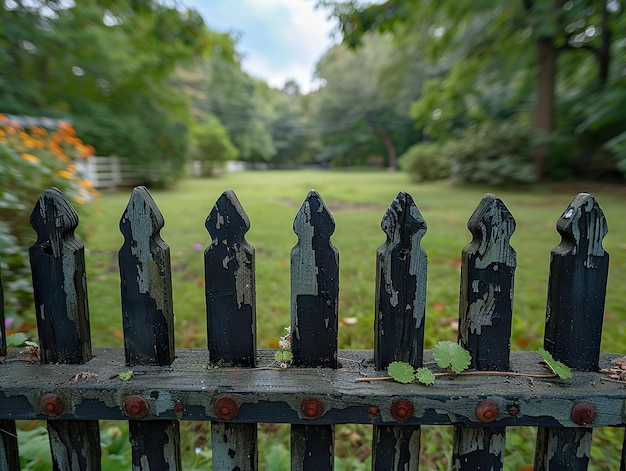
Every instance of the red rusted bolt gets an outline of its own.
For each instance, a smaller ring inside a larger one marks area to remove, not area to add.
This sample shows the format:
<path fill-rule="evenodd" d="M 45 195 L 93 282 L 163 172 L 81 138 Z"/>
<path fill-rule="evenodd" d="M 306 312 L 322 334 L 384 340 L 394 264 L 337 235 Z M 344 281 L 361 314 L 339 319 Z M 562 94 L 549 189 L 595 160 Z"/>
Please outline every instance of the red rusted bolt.
<path fill-rule="evenodd" d="M 129 416 L 135 419 L 140 419 L 146 416 L 149 410 L 148 402 L 142 397 L 138 395 L 131 395 L 125 399 L 123 406 L 125 413 Z"/>
<path fill-rule="evenodd" d="M 592 423 L 595 418 L 595 408 L 591 403 L 587 402 L 579 402 L 572 408 L 571 415 L 573 421 L 577 424 L 583 426 Z"/>
<path fill-rule="evenodd" d="M 40 404 L 42 409 L 45 414 L 51 417 L 55 417 L 61 415 L 64 409 L 64 405 L 59 396 L 53 393 L 48 393 L 43 396 Z"/>
<path fill-rule="evenodd" d="M 414 407 L 411 401 L 404 399 L 398 399 L 392 404 L 391 409 L 391 414 L 394 419 L 398 421 L 405 421 L 409 419 L 413 416 L 414 412 Z"/>
<path fill-rule="evenodd" d="M 378 410 L 380 409 L 376 406 L 371 406 L 369 409 L 369 413 L 372 418 L 374 418 L 378 416 L 380 411 Z"/>
<path fill-rule="evenodd" d="M 476 416 L 478 420 L 484 423 L 488 423 L 494 421 L 498 417 L 499 413 L 499 405 L 495 401 L 491 400 L 484 400 L 479 403 L 475 410 Z"/>
<path fill-rule="evenodd" d="M 177 401 L 174 405 L 174 411 L 177 415 L 181 415 L 184 411 L 184 407 L 182 403 L 179 401 Z"/>
<path fill-rule="evenodd" d="M 516 417 L 519 413 L 520 409 L 518 405 L 514 404 L 508 407 L 508 414 L 511 416 Z"/>
<path fill-rule="evenodd" d="M 310 419 L 317 419 L 323 414 L 324 410 L 324 406 L 322 402 L 318 399 L 314 398 L 309 398 L 302 401 L 300 409 L 304 417 Z"/>
<path fill-rule="evenodd" d="M 214 411 L 217 417 L 226 420 L 230 420 L 237 416 L 239 410 L 239 406 L 235 400 L 227 396 L 221 396 L 215 400 L 214 405 Z"/>

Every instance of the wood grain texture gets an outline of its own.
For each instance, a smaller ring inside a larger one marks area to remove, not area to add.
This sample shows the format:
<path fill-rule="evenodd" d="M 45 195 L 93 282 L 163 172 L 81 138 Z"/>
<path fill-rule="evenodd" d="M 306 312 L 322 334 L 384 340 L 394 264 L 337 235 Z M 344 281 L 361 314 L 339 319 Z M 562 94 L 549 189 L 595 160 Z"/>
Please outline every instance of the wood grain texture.
<path fill-rule="evenodd" d="M 144 421 L 130 420 L 129 425 L 129 437 L 132 453 L 132 471 L 169 470 L 178 471 L 182 470 L 180 450 L 179 421 L 156 421 L 152 420 Z"/>
<path fill-rule="evenodd" d="M 381 426 L 375 426 L 373 438 L 372 461 L 372 471 L 402 471 L 409 470 L 414 471 L 419 468 L 420 444 L 421 431 L 419 426 L 392 426 L 385 425 Z"/>
<path fill-rule="evenodd" d="M 213 459 L 213 469 L 218 470 L 230 470 L 253 471 L 258 469 L 257 444 L 257 424 L 233 424 L 226 422 L 212 422 L 211 427 L 211 439 Z"/>
<path fill-rule="evenodd" d="M 47 424 L 51 447 L 53 467 L 53 471 L 99 471 L 101 467 L 100 433 L 97 421 L 77 421 L 49 420 Z"/>
<path fill-rule="evenodd" d="M 137 186 L 133 191 L 125 211 L 120 221 L 120 228 L 125 240 L 118 253 L 121 284 L 121 299 L 126 360 L 129 366 L 144 364 L 169 365 L 175 357 L 174 344 L 174 314 L 173 310 L 170 253 L 169 246 L 160 238 L 160 232 L 164 225 L 164 218 L 146 188 Z"/>
<path fill-rule="evenodd" d="M 7 471 L 20 471 L 19 457 L 18 442 L 17 437 L 16 424 L 14 420 L 0 420 L 0 470 Z"/>
<path fill-rule="evenodd" d="M 330 238 L 335 229 L 335 221 L 318 192 L 311 190 L 307 196 L 295 218 L 293 227 L 299 241 L 291 252 L 291 329 L 293 362 L 294 366 L 337 368 L 338 307 L 339 291 L 339 253 L 331 243 Z"/>
<path fill-rule="evenodd" d="M 427 264 L 426 251 L 420 246 L 420 242 L 426 231 L 426 223 L 410 195 L 401 191 L 393 201 L 382 219 L 381 226 L 387 237 L 386 242 L 377 249 L 377 287 L 375 305 L 376 311 L 374 344 L 376 368 L 383 370 L 393 361 L 403 361 L 409 363 L 416 368 L 422 366 L 422 358 L 425 318 Z"/>
<path fill-rule="evenodd" d="M 204 256 L 205 264 L 205 292 L 207 311 L 207 324 L 208 346 L 212 365 L 242 366 L 255 367 L 256 338 L 255 250 L 245 239 L 245 233 L 250 229 L 250 222 L 235 194 L 232 190 L 227 190 L 220 196 L 206 220 L 205 226 L 212 237 L 211 245 L 206 248 Z"/>
<path fill-rule="evenodd" d="M 37 234 L 37 241 L 29 248 L 41 361 L 45 363 L 83 363 L 91 359 L 91 348 L 84 251 L 84 244 L 76 237 L 74 232 L 78 225 L 78 215 L 62 193 L 56 187 L 45 191 L 40 197 L 31 215 L 30 221 Z"/>

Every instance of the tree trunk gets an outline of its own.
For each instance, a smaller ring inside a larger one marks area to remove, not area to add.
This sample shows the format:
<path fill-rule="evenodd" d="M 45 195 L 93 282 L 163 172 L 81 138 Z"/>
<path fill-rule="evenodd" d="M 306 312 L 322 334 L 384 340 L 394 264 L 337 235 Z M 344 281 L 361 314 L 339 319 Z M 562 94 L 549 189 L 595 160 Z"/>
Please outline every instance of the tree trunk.
<path fill-rule="evenodd" d="M 552 38 L 539 38 L 536 43 L 538 58 L 537 98 L 534 121 L 534 128 L 547 136 L 554 132 L 555 128 L 555 105 L 556 107 L 555 90 L 558 52 Z M 546 163 L 548 158 L 549 148 L 549 144 L 541 144 L 536 146 L 533 152 L 533 163 L 537 177 L 542 177 L 545 171 Z"/>

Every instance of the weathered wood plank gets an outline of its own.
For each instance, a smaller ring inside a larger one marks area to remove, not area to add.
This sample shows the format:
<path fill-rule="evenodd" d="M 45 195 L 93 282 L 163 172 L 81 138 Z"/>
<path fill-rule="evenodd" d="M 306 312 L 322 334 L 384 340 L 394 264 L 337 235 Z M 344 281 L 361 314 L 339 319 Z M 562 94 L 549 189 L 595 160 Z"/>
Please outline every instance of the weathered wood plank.
<path fill-rule="evenodd" d="M 245 239 L 245 234 L 250 228 L 249 220 L 234 192 L 229 189 L 220 196 L 206 220 L 205 226 L 212 237 L 212 243 L 205 251 L 205 292 L 206 296 L 208 345 L 211 365 L 255 367 L 256 341 L 255 250 Z"/>
<path fill-rule="evenodd" d="M 29 249 L 41 359 L 41 363 L 84 364 L 92 358 L 84 251 L 84 246 L 74 233 L 78 225 L 78 215 L 63 194 L 56 187 L 45 191 L 40 197 L 31 215 L 30 221 L 37 234 L 37 241 Z M 77 422 L 61 420 L 48 423 L 54 469 L 90 470 L 100 468 L 100 442 L 98 421 Z"/>
<path fill-rule="evenodd" d="M 257 424 L 233 424 L 225 422 L 211 422 L 211 438 L 213 457 L 213 469 L 218 470 L 230 470 L 253 471 L 258 469 L 257 444 Z"/>
<path fill-rule="evenodd" d="M 37 234 L 37 241 L 29 249 L 33 282 L 34 298 L 38 328 L 41 362 L 46 363 L 83 363 L 91 359 L 91 348 L 84 252 L 84 244 L 73 234 L 78 225 L 78 215 L 64 196 L 58 189 L 52 188 L 45 191 L 40 197 L 31 215 L 30 221 Z"/>
<path fill-rule="evenodd" d="M 181 461 L 179 425 L 178 421 L 164 421 L 150 420 L 146 421 L 130 420 L 129 425 L 129 433 L 132 452 L 132 471 L 169 470 L 178 471 L 182 469 Z"/>
<path fill-rule="evenodd" d="M 416 471 L 419 467 L 420 445 L 421 429 L 417 426 L 390 426 L 384 425 L 374 427 L 372 458 L 372 469 L 375 471 L 406 471 L 404 470 Z"/>
<path fill-rule="evenodd" d="M 20 469 L 18 444 L 16 426 L 15 421 L 11 420 L 0 420 L 0 470 L 5 471 L 19 471 Z"/>
<path fill-rule="evenodd" d="M 376 284 L 374 354 L 376 369 L 385 370 L 392 361 L 407 361 L 415 368 L 422 366 L 425 316 L 427 269 L 427 252 L 419 245 L 426 231 L 426 223 L 410 195 L 400 191 L 382 218 L 381 226 L 387 237 L 386 242 L 377 249 L 377 280 Z M 419 462 L 419 447 L 420 429 L 416 426 L 375 426 L 373 436 L 373 469 L 382 470 L 394 470 L 417 469 Z"/>
<path fill-rule="evenodd" d="M 334 426 L 330 425 L 292 425 L 291 432 L 291 471 L 331 471 L 334 467 Z"/>
<path fill-rule="evenodd" d="M 337 368 L 338 303 L 339 289 L 339 253 L 329 240 L 335 228 L 335 223 L 332 215 L 318 193 L 312 189 L 307 196 L 295 218 L 293 228 L 298 237 L 298 242 L 291 252 L 291 329 L 293 362 L 294 366 Z"/>
<path fill-rule="evenodd" d="M 420 246 L 420 242 L 426 231 L 426 223 L 410 195 L 401 191 L 393 201 L 382 219 L 381 226 L 387 237 L 386 242 L 377 249 L 377 286 L 375 307 L 376 311 L 374 346 L 376 367 L 383 370 L 393 361 L 405 361 L 416 367 L 422 366 L 426 293 L 427 261 L 426 251 Z"/>
<path fill-rule="evenodd" d="M 0 272 L 0 356 L 6 355 L 6 347 L 7 349 L 6 340 L 6 328 L 5 323 L 4 300 L 4 293 L 2 281 L 1 270 Z"/>
<path fill-rule="evenodd" d="M 609 260 L 609 255 L 602 246 L 602 241 L 608 230 L 604 213 L 592 195 L 581 193 L 573 199 L 557 222 L 557 229 L 562 238 L 561 242 L 551 253 L 544 347 L 558 360 L 573 368 L 581 370 L 597 370 L 604 310 Z"/>
<path fill-rule="evenodd" d="M 602 246 L 602 241 L 608 230 L 603 212 L 592 195 L 581 193 L 574 198 L 557 222 L 557 229 L 562 238 L 561 242 L 551 253 L 544 347 L 556 359 L 577 370 L 597 371 L 599 358 L 609 260 L 609 256 Z M 580 427 L 569 429 L 542 428 L 538 429 L 535 463 L 537 469 L 556 469 L 587 470 L 591 448 L 592 429 Z"/>
<path fill-rule="evenodd" d="M 101 458 L 99 427 L 97 421 L 79 421 L 49 420 L 47 424 L 52 454 L 53 471 L 65 471 L 69 470 L 76 471 L 82 470 L 87 471 L 97 471 L 101 469 Z"/>
<path fill-rule="evenodd" d="M 512 319 L 514 275 L 516 264 L 516 254 L 509 242 L 515 228 L 515 221 L 503 202 L 493 194 L 486 194 L 468 221 L 468 227 L 474 238 L 462 251 L 461 285 L 459 305 L 459 342 L 472 356 L 471 367 L 481 371 L 490 370 L 508 371 L 509 367 L 511 325 Z M 503 463 L 506 431 L 505 427 L 477 428 L 458 425 L 454 429 L 453 456 L 453 470 L 472 470 L 484 467 L 494 471 L 503 469 Z"/>
<path fill-rule="evenodd" d="M 507 371 L 509 366 L 510 339 L 513 302 L 514 275 L 516 264 L 516 253 L 510 245 L 509 241 L 515 229 L 515 221 L 503 202 L 493 194 L 486 194 L 468 221 L 468 227 L 474 238 L 462 251 L 461 283 L 459 305 L 459 343 L 470 352 L 472 359 L 470 367 L 480 370 L 494 370 Z"/>
<path fill-rule="evenodd" d="M 388 381 L 361 383 L 354 380 L 366 376 L 381 376 L 374 366 L 373 351 L 339 351 L 342 368 L 290 368 L 280 371 L 263 368 L 208 368 L 207 349 L 178 349 L 176 359 L 169 368 L 150 365 L 133 367 L 134 378 L 123 382 L 117 375 L 128 370 L 123 349 L 97 348 L 93 359 L 84 365 L 30 364 L 16 351 L 11 351 L 7 362 L 0 364 L 0 419 L 27 420 L 47 418 L 40 405 L 43 394 L 53 392 L 61 398 L 65 406 L 61 420 L 129 420 L 123 412 L 124 399 L 131 394 L 142 395 L 149 405 L 149 411 L 144 420 L 217 420 L 213 401 L 225 393 L 239 403 L 239 412 L 230 423 L 285 423 L 308 424 L 357 423 L 380 425 L 400 425 L 391 414 L 391 406 L 397 398 L 405 398 L 414 404 L 415 414 L 402 425 L 435 425 L 460 424 L 491 427 L 521 426 L 578 427 L 571 417 L 572 409 L 582 398 L 594 406 L 597 417 L 586 427 L 625 426 L 623 412 L 626 390 L 622 384 L 606 381 L 605 373 L 573 371 L 573 379 L 567 381 L 496 374 L 462 375 L 451 378 L 441 376 L 431 388 L 416 384 L 406 385 Z M 548 372 L 537 353 L 511 351 L 510 371 L 541 374 Z M 476 406 L 487 398 L 498 403 L 500 413 L 494 421 L 483 425 L 476 416 Z M 309 397 L 318 398 L 324 406 L 324 413 L 317 419 L 305 418 L 301 412 L 302 400 Z M 272 363 L 274 351 L 259 351 L 259 364 Z M 610 368 L 610 360 L 622 355 L 602 354 L 600 368 Z M 424 362 L 433 362 L 432 352 L 427 350 L 424 355 Z M 517 406 L 516 416 L 508 412 L 511 405 Z M 376 407 L 379 412 L 373 416 L 371 407 Z"/>
<path fill-rule="evenodd" d="M 136 187 L 133 191 L 125 211 L 120 221 L 120 228 L 125 240 L 118 253 L 121 284 L 121 297 L 124 337 L 127 364 L 131 366 L 143 364 L 169 365 L 175 357 L 174 344 L 174 317 L 172 299 L 170 248 L 160 237 L 160 231 L 164 225 L 163 216 L 145 187 Z"/>

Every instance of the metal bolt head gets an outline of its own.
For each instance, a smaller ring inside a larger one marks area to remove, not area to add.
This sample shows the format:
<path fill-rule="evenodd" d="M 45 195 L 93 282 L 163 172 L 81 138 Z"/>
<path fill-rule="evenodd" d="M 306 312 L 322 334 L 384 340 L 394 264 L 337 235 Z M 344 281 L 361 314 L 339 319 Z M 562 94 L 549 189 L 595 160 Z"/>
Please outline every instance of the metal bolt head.
<path fill-rule="evenodd" d="M 414 407 L 411 401 L 404 399 L 398 399 L 392 404 L 391 409 L 391 414 L 394 419 L 398 421 L 404 421 L 408 420 L 413 416 L 414 412 Z"/>
<path fill-rule="evenodd" d="M 572 408 L 571 415 L 573 421 L 577 424 L 583 426 L 592 423 L 595 418 L 595 408 L 591 403 L 587 402 L 579 402 Z"/>
<path fill-rule="evenodd" d="M 513 404 L 508 407 L 508 414 L 513 417 L 515 417 L 519 414 L 520 410 L 519 406 L 517 404 Z"/>
<path fill-rule="evenodd" d="M 372 418 L 376 418 L 379 415 L 380 411 L 378 407 L 376 406 L 371 406 L 369 409 L 369 413 Z"/>
<path fill-rule="evenodd" d="M 149 411 L 149 407 L 147 401 L 142 397 L 138 395 L 131 395 L 124 400 L 123 408 L 125 413 L 132 418 L 136 419 L 140 419 L 146 416 Z"/>
<path fill-rule="evenodd" d="M 221 396 L 216 399 L 214 403 L 214 412 L 216 416 L 224 420 L 230 420 L 237 416 L 239 409 L 239 405 L 235 400 L 230 397 L 226 396 Z"/>
<path fill-rule="evenodd" d="M 64 407 L 63 403 L 59 396 L 53 393 L 48 393 L 43 396 L 40 403 L 42 411 L 47 415 L 51 417 L 55 417 L 60 415 L 63 413 Z"/>
<path fill-rule="evenodd" d="M 499 407 L 498 403 L 492 400 L 485 400 L 480 402 L 476 408 L 475 412 L 477 417 L 480 422 L 487 423 L 492 422 L 496 420 L 499 414 Z"/>
<path fill-rule="evenodd" d="M 312 419 L 317 419 L 323 414 L 324 410 L 324 406 L 322 402 L 318 399 L 314 398 L 310 398 L 302 400 L 300 408 L 301 412 L 305 418 Z"/>

